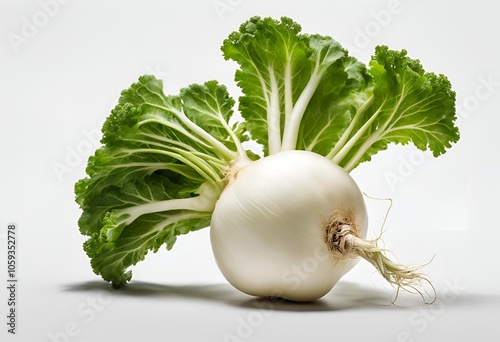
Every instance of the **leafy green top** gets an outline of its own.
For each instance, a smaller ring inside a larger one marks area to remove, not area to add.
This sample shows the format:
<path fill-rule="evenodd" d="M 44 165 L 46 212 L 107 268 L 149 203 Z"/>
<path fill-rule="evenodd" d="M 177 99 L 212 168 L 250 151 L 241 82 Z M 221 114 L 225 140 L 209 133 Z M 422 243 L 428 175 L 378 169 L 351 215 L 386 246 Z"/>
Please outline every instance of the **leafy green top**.
<path fill-rule="evenodd" d="M 103 125 L 103 146 L 89 159 L 87 170 L 88 177 L 81 180 L 75 185 L 76 199 L 83 211 L 79 223 L 81 233 L 90 237 L 83 247 L 92 260 L 93 270 L 107 280 L 120 287 L 132 276 L 126 269 L 144 258 L 149 249 L 156 251 L 165 242 L 168 249 L 172 247 L 178 235 L 208 226 L 215 202 L 222 189 L 223 180 L 230 162 L 245 152 L 240 144 L 244 139 L 239 130 L 228 126 L 228 122 L 232 115 L 233 100 L 229 97 L 226 88 L 213 81 L 182 89 L 179 96 L 165 96 L 162 82 L 151 76 L 142 76 L 139 81 L 123 92 L 118 104 Z"/>
<path fill-rule="evenodd" d="M 405 50 L 393 51 L 384 46 L 377 47 L 368 68 L 352 57 L 333 39 L 325 36 L 300 34 L 301 27 L 286 17 L 279 20 L 255 17 L 242 24 L 239 31 L 231 34 L 222 47 L 225 58 L 235 60 L 240 66 L 235 77 L 244 94 L 239 100 L 239 109 L 253 138 L 262 144 L 265 152 L 271 154 L 290 149 L 300 149 L 309 150 L 331 158 L 349 171 L 353 169 L 361 162 L 369 160 L 373 154 L 387 147 L 390 142 L 405 144 L 411 142 L 421 150 L 431 149 L 435 156 L 441 154 L 459 138 L 458 130 L 453 123 L 455 119 L 455 94 L 451 89 L 451 84 L 445 76 L 425 72 L 419 61 L 410 59 Z"/>

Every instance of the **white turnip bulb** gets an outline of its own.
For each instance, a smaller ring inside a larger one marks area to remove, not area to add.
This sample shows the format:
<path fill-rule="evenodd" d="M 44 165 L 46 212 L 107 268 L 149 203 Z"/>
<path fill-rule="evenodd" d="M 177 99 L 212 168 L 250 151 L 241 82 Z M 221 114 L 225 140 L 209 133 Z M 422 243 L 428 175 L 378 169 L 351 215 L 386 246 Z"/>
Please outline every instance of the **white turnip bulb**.
<path fill-rule="evenodd" d="M 216 262 L 228 282 L 238 289 L 248 294 L 262 297 L 275 296 L 297 301 L 308 301 L 320 298 L 330 291 L 340 278 L 350 270 L 362 255 L 371 262 L 383 255 L 375 244 L 364 240 L 367 234 L 368 220 L 363 195 L 353 178 L 343 169 L 329 159 L 311 152 L 292 150 L 282 152 L 242 165 L 236 164 L 226 187 L 216 204 L 211 223 L 211 241 Z M 375 256 L 365 255 L 371 251 Z M 385 267 L 383 262 L 380 271 Z"/>

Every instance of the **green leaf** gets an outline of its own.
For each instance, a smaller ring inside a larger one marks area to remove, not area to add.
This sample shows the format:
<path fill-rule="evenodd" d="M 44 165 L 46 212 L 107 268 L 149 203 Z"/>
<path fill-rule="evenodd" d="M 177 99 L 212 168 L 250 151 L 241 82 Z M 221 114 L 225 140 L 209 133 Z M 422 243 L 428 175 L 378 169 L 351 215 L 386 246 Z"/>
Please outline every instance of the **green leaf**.
<path fill-rule="evenodd" d="M 454 125 L 455 117 L 455 96 L 447 77 L 424 71 L 419 61 L 406 57 L 406 51 L 393 51 L 383 46 L 377 48 L 368 68 L 351 56 L 334 40 L 327 36 L 302 34 L 300 25 L 285 17 L 278 19 L 253 17 L 242 25 L 225 40 L 222 49 L 225 58 L 235 60 L 240 65 L 234 78 L 244 94 L 239 100 L 239 108 L 253 139 L 263 145 L 265 155 L 292 149 L 308 150 L 332 159 L 349 171 L 364 161 L 370 160 L 372 155 L 387 148 L 390 143 L 412 144 L 423 150 L 430 149 L 437 157 L 459 139 L 458 130 Z"/>
<path fill-rule="evenodd" d="M 264 146 L 265 155 L 291 149 L 305 149 L 324 155 L 329 153 L 348 124 L 356 109 L 360 95 L 353 92 L 365 92 L 371 78 L 363 64 L 348 56 L 346 51 L 333 38 L 325 36 L 301 34 L 301 26 L 284 16 L 280 21 L 269 18 L 253 17 L 241 26 L 239 32 L 233 32 L 224 42 L 222 49 L 225 58 L 235 60 L 240 66 L 234 77 L 244 94 L 239 100 L 239 109 L 247 124 L 248 130 L 256 141 Z"/>
<path fill-rule="evenodd" d="M 95 272 L 116 285 L 122 285 L 131 278 L 127 268 L 144 259 L 149 250 L 156 251 L 162 243 L 171 249 L 177 235 L 182 234 L 208 226 L 215 203 L 222 190 L 226 170 L 232 160 L 239 156 L 242 150 L 239 138 L 244 132 L 234 133 L 227 123 L 231 119 L 234 102 L 229 96 L 225 87 L 213 81 L 200 85 L 192 85 L 182 90 L 179 96 L 165 96 L 162 82 L 151 76 L 143 76 L 127 90 L 123 91 L 118 103 L 103 125 L 103 144 L 89 160 L 86 171 L 88 176 L 75 184 L 76 200 L 82 210 L 79 225 L 81 233 L 90 237 L 85 246 Z"/>
<path fill-rule="evenodd" d="M 425 71 L 419 61 L 409 58 L 405 50 L 399 51 L 390 50 L 385 46 L 378 46 L 370 64 L 370 71 L 373 76 L 374 84 L 373 97 L 369 106 L 363 114 L 364 118 L 360 121 L 350 137 L 350 141 L 334 159 L 349 172 L 362 162 L 370 160 L 372 155 L 387 148 L 390 143 L 407 144 L 411 142 L 420 150 L 431 150 L 435 157 L 441 155 L 459 139 L 458 128 L 453 124 L 456 119 L 455 110 L 455 94 L 448 79 L 443 75 L 438 75 Z"/>
<path fill-rule="evenodd" d="M 240 69 L 236 73 L 235 80 L 245 96 L 239 97 L 239 109 L 253 138 L 264 146 L 264 150 L 267 155 L 271 144 L 271 150 L 275 151 L 279 150 L 284 121 L 281 117 L 286 105 L 283 101 L 296 100 L 307 81 L 307 74 L 311 72 L 311 65 L 308 61 L 310 53 L 308 46 L 308 38 L 299 34 L 301 27 L 289 19 L 283 17 L 281 21 L 265 18 L 254 17 L 241 25 L 239 31 L 231 33 L 223 44 L 222 49 L 225 59 L 232 59 L 240 65 Z M 290 78 L 295 75 L 293 87 L 284 86 L 286 76 Z M 278 139 L 270 138 L 268 134 L 274 134 Z"/>
<path fill-rule="evenodd" d="M 297 145 L 297 149 L 309 150 L 325 156 L 329 153 L 339 140 L 342 134 L 348 126 L 359 107 L 366 101 L 371 90 L 371 77 L 363 64 L 351 57 L 348 57 L 333 64 L 328 70 L 309 103 L 301 123 Z"/>
<path fill-rule="evenodd" d="M 85 250 L 92 260 L 91 264 L 96 274 L 100 274 L 105 280 L 110 281 L 116 286 L 121 286 L 131 273 L 126 272 L 127 268 L 144 259 L 145 255 L 151 250 L 156 252 L 162 244 L 166 244 L 168 249 L 172 248 L 177 235 L 187 233 L 208 226 L 211 215 L 210 203 L 206 211 L 196 211 L 189 207 L 189 203 L 195 203 L 200 197 L 193 196 L 198 190 L 194 182 L 186 184 L 172 182 L 166 174 L 157 173 L 127 184 L 122 187 L 109 187 L 105 189 L 89 209 L 84 212 L 79 222 L 83 233 L 92 237 L 85 243 Z M 172 209 L 173 202 L 179 204 L 186 209 Z M 157 207 L 154 211 L 146 210 L 148 204 Z M 133 214 L 138 217 L 129 222 Z M 93 218 L 93 222 L 85 221 L 89 218 Z"/>
<path fill-rule="evenodd" d="M 95 273 L 101 275 L 104 280 L 112 282 L 114 287 L 121 287 L 132 278 L 132 273 L 128 268 L 143 260 L 149 251 L 157 252 L 161 246 L 165 244 L 168 250 L 172 248 L 176 240 L 177 236 L 201 229 L 207 226 L 210 221 L 210 213 L 196 213 L 184 211 L 179 213 L 173 214 L 156 213 L 142 216 L 127 227 L 114 243 L 109 243 L 96 233 L 92 235 L 90 239 L 85 242 L 84 248 L 91 259 L 91 264 Z"/>
<path fill-rule="evenodd" d="M 233 113 L 234 100 L 228 94 L 226 87 L 220 85 L 215 81 L 209 81 L 202 85 L 192 85 L 181 90 L 181 98 L 183 102 L 184 111 L 187 117 L 191 119 L 194 123 L 203 128 L 211 135 L 221 141 L 226 142 L 233 149 L 235 149 L 234 142 L 228 139 L 228 126 L 222 126 L 221 123 L 228 123 Z"/>

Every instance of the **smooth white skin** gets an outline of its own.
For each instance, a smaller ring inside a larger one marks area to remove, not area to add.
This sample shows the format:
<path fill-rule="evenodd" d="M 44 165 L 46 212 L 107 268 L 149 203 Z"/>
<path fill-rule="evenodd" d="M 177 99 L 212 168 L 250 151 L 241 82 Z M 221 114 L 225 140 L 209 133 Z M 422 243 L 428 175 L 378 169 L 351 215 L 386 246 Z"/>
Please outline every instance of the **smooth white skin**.
<path fill-rule="evenodd" d="M 349 209 L 353 212 L 361 238 L 365 238 L 368 222 L 363 196 L 357 185 L 347 172 L 329 159 L 311 152 L 291 150 L 277 153 L 248 164 L 239 171 L 236 179 L 227 186 L 216 204 L 211 223 L 211 242 L 216 262 L 228 282 L 241 291 L 254 296 L 275 296 L 297 301 L 308 301 L 317 299 L 329 292 L 340 278 L 354 266 L 357 260 L 351 259 L 338 260 L 328 249 L 325 240 L 324 226 L 332 212 L 338 209 Z"/>

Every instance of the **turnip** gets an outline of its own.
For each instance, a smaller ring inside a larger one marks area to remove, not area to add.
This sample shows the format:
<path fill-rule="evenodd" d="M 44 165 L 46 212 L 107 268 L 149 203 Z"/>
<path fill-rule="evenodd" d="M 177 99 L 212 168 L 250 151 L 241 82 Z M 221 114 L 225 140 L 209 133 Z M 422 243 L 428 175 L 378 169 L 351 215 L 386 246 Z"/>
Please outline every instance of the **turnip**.
<path fill-rule="evenodd" d="M 164 95 L 162 82 L 151 76 L 143 76 L 123 93 L 103 126 L 103 144 L 88 161 L 87 176 L 75 185 L 76 200 L 83 211 L 79 223 L 81 233 L 89 237 L 84 246 L 95 272 L 118 288 L 132 279 L 129 267 L 144 259 L 149 250 L 157 251 L 163 244 L 171 250 L 177 236 L 210 226 L 210 238 L 216 263 L 229 283 L 241 291 L 254 296 L 277 296 L 296 301 L 309 301 L 322 297 L 362 258 L 371 263 L 387 281 L 396 287 L 411 290 L 428 279 L 419 268 L 392 262 L 378 245 L 378 239 L 367 240 L 369 226 L 364 197 L 349 172 L 392 143 L 413 144 L 438 156 L 459 139 L 455 124 L 455 94 L 447 77 L 424 71 L 419 61 L 409 58 L 406 51 L 393 51 L 384 46 L 377 47 L 368 67 L 351 56 L 338 43 L 328 36 L 302 34 L 300 26 L 288 18 L 275 19 L 254 17 L 243 24 L 224 41 L 222 49 L 225 58 L 239 63 L 235 79 L 243 94 L 239 99 L 238 115 L 234 115 L 235 103 L 225 87 L 214 81 L 187 86 L 177 95 Z M 261 151 L 250 151 L 247 141 L 261 146 Z"/>

